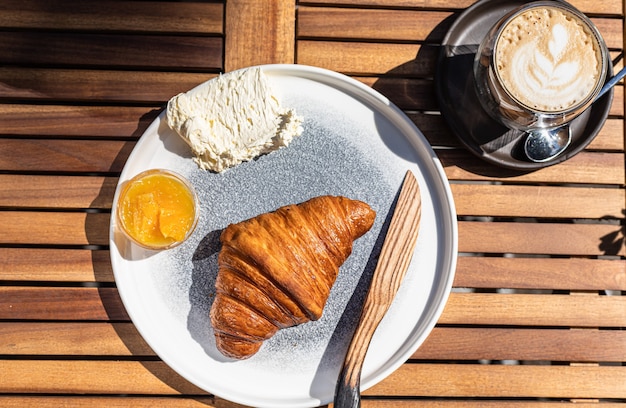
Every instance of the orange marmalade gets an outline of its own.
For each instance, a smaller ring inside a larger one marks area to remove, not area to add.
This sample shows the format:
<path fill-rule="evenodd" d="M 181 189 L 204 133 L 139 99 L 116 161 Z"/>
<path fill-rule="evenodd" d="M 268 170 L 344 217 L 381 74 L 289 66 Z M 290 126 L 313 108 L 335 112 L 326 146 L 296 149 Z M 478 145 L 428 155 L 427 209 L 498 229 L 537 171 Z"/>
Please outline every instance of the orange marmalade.
<path fill-rule="evenodd" d="M 172 172 L 163 170 L 149 170 L 134 177 L 124 185 L 119 197 L 117 215 L 120 226 L 130 238 L 140 245 L 150 249 L 165 249 L 170 248 L 184 241 L 192 232 L 198 219 L 197 198 L 191 185 L 182 177 Z"/>

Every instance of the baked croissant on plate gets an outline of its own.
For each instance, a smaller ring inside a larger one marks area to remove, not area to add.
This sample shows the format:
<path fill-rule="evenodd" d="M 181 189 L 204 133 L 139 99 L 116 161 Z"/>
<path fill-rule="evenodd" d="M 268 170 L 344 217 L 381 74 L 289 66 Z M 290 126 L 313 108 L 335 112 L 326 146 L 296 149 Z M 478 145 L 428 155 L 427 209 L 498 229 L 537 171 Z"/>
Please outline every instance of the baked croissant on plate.
<path fill-rule="evenodd" d="M 222 248 L 218 256 L 218 273 L 216 281 L 216 296 L 210 312 L 210 316 L 215 335 L 217 348 L 226 356 L 238 359 L 245 359 L 255 354 L 265 340 L 271 337 L 280 329 L 319 319 L 341 266 L 351 253 L 353 241 L 365 234 L 372 227 L 376 214 L 366 203 L 338 196 L 319 196 L 300 204 L 287 205 L 276 210 L 227 227 L 220 236 Z"/>

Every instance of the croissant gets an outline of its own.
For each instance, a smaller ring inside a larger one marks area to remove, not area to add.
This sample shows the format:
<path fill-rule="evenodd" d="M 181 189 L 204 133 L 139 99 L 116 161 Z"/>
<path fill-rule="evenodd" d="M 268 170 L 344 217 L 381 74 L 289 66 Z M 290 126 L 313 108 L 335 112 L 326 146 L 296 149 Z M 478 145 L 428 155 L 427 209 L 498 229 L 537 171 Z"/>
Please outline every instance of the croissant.
<path fill-rule="evenodd" d="M 218 273 L 215 284 L 216 295 L 210 311 L 211 322 L 214 330 L 217 348 L 226 356 L 238 359 L 245 359 L 255 354 L 260 348 L 263 342 L 271 337 L 280 329 L 319 319 L 341 266 L 352 252 L 353 241 L 365 234 L 372 227 L 376 214 L 367 203 L 338 196 L 319 196 L 300 204 L 288 205 L 239 223 L 229 225 L 220 235 L 222 247 L 218 256 Z"/>

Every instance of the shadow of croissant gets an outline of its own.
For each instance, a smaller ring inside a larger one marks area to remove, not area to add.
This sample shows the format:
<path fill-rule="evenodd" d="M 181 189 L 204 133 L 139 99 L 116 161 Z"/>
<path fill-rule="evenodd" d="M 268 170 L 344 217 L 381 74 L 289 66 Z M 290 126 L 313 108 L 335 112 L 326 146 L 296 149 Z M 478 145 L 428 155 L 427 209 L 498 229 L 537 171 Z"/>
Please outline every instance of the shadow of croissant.
<path fill-rule="evenodd" d="M 216 349 L 213 329 L 208 322 L 208 318 L 216 293 L 215 284 L 218 272 L 218 256 L 221 246 L 220 237 L 222 230 L 215 230 L 206 235 L 201 241 L 194 252 L 192 259 L 193 266 L 191 284 L 189 291 L 189 298 L 190 308 L 187 318 L 187 327 L 192 337 L 203 349 L 205 353 L 217 361 L 230 361 Z"/>
<path fill-rule="evenodd" d="M 311 387 L 311 394 L 314 395 L 324 389 L 328 382 L 337 382 L 342 362 L 337 360 L 337 356 L 345 356 L 352 337 L 356 329 L 360 316 L 378 261 L 381 251 L 398 198 L 400 191 L 398 190 L 388 211 L 364 269 L 346 307 L 340 317 L 332 334 L 327 347 L 323 354 Z M 333 378 L 327 378 L 329 372 L 336 374 Z"/>

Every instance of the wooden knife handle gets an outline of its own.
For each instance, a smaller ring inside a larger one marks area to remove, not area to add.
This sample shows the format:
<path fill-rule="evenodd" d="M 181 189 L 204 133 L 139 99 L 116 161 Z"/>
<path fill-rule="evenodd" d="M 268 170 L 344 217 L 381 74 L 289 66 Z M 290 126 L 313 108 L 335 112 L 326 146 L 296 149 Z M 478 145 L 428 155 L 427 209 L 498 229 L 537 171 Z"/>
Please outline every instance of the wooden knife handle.
<path fill-rule="evenodd" d="M 360 383 L 361 371 L 367 350 L 376 329 L 389 308 L 399 288 L 411 261 L 418 235 L 421 215 L 421 202 L 419 186 L 413 174 L 408 171 L 403 182 L 396 206 L 382 248 L 354 335 L 349 346 L 338 380 L 335 396 L 334 408 L 353 408 L 360 407 Z"/>

